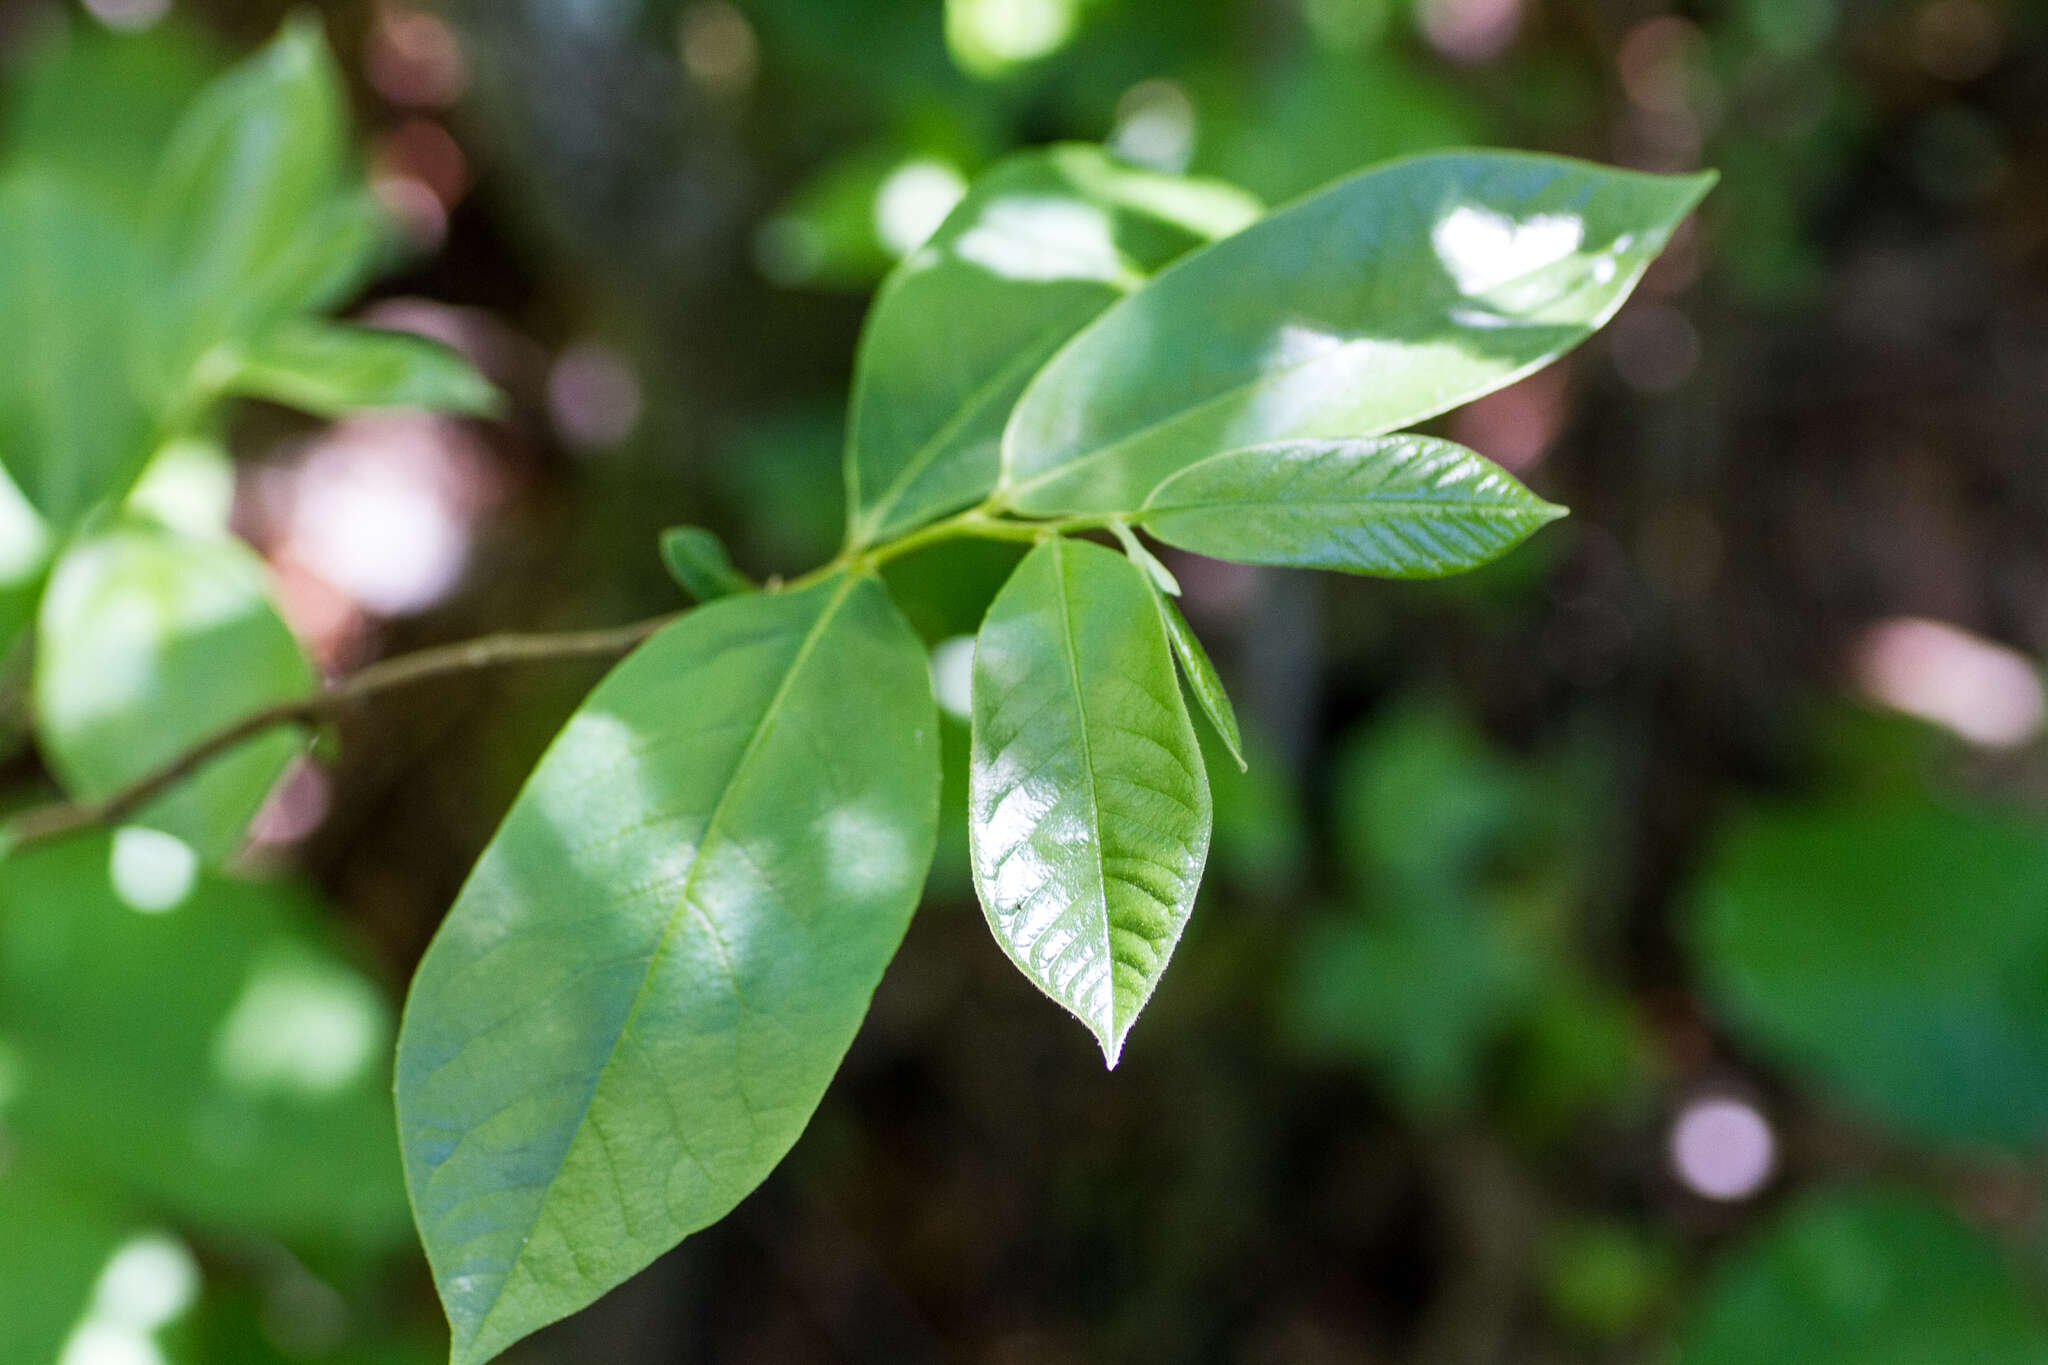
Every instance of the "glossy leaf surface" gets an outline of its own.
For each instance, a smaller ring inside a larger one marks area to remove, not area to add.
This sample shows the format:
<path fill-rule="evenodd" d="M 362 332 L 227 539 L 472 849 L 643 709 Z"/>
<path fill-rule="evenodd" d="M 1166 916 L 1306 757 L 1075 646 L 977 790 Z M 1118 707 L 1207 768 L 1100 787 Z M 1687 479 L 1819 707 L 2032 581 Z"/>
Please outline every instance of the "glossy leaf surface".
<path fill-rule="evenodd" d="M 977 640 L 973 674 L 969 820 L 976 889 L 998 942 L 1026 976 L 1091 1029 L 1113 1067 L 1133 1022 L 1158 984 L 1192 907 L 1209 843 L 1212 811 L 1206 772 L 1177 680 L 1167 634 L 1143 571 L 1118 553 L 1084 541 L 1054 537 L 1027 556 L 992 604 Z"/>
<path fill-rule="evenodd" d="M 874 580 L 837 578 L 799 592 L 737 596 L 697 610 L 650 639 L 595 690 L 552 745 L 486 851 L 420 967 L 407 1009 L 399 1051 L 399 1124 L 418 1222 L 454 1332 L 456 1365 L 486 1360 L 523 1335 L 589 1303 L 692 1232 L 720 1218 L 766 1176 L 800 1134 L 830 1081 L 907 926 L 933 853 L 938 796 L 937 725 L 923 648 Z"/>
<path fill-rule="evenodd" d="M 700 527 L 684 526 L 665 530 L 660 539 L 660 552 L 664 565 L 674 580 L 701 603 L 756 590 L 756 586 L 735 567 L 723 543 L 713 532 Z"/>
<path fill-rule="evenodd" d="M 1764 1361 L 1796 1361 L 1803 1365 L 2030 1365 L 2048 1358 L 2048 1328 L 1995 1244 L 1926 1196 L 1878 1189 L 1810 1196 L 1787 1208 L 1770 1226 L 1721 1266 L 1677 1355 L 1680 1365 L 1744 1365 Z"/>
<path fill-rule="evenodd" d="M 151 774 L 184 752 L 265 706 L 309 695 L 316 685 L 311 669 L 271 600 L 263 561 L 239 541 L 188 536 L 142 524 L 127 524 L 76 543 L 60 558 L 41 606 L 33 690 L 36 732 L 46 758 L 74 798 L 96 800 Z M 278 728 L 220 756 L 145 809 L 139 820 L 187 841 L 209 860 L 235 852 L 250 819 L 303 739 L 290 728 Z"/>
<path fill-rule="evenodd" d="M 415 408 L 485 416 L 499 409 L 500 395 L 461 355 L 436 341 L 406 333 L 300 319 L 276 326 L 256 341 L 233 347 L 235 359 L 226 390 L 237 395 L 266 399 L 316 415 L 332 417 L 366 409 Z"/>
<path fill-rule="evenodd" d="M 1765 1052 L 1821 1081 L 1865 1110 L 1924 1137 L 2002 1143 L 2031 1152 L 2048 1132 L 2048 917 L 2042 914 L 2042 888 L 2048 885 L 2048 834 L 2017 819 L 1916 805 L 1789 812 L 1751 817 L 1720 848 L 1697 891 L 1702 967 L 1727 1019 Z"/>
<path fill-rule="evenodd" d="M 1238 229 L 1257 215 L 1257 204 L 1226 185 L 1161 176 L 1121 166 L 1093 147 L 1070 145 L 1016 155 L 980 178 L 930 241 L 894 271 L 877 296 L 857 357 L 848 470 L 851 539 L 859 545 L 894 535 L 980 499 L 996 482 L 1003 422 L 1035 370 L 1082 325 L 1164 263 L 1202 242 Z"/>
<path fill-rule="evenodd" d="M 298 1247 L 380 1252 L 405 1241 L 408 1217 L 392 1128 L 389 1057 L 392 1008 L 368 978 L 322 939 L 315 910 L 284 887 L 232 880 L 204 870 L 175 840 L 134 828 L 14 852 L 0 867 L 0 1043 L 19 1060 L 19 1088 L 5 1110 L 10 1133 L 24 1148 L 143 1192 L 154 1202 L 200 1224 L 273 1234 Z"/>
<path fill-rule="evenodd" d="M 1427 437 L 1407 435 L 1359 440 L 1296 442 L 1226 452 L 1200 461 L 1170 477 L 1152 493 L 1136 517 L 1149 532 L 1169 544 L 1208 556 L 1241 562 L 1407 578 L 1434 577 L 1476 567 L 1507 551 L 1565 510 L 1538 498 L 1493 463 L 1454 443 Z"/>
<path fill-rule="evenodd" d="M 1130 512 L 1168 475 L 1210 454 L 1285 440 L 1351 438 L 1392 432 L 1500 387 L 1580 343 L 1612 314 L 1713 177 L 1660 177 L 1557 158 L 1505 152 L 1455 152 L 1397 162 L 1339 182 L 1180 262 L 1077 334 L 1029 385 L 1004 432 L 1001 496 L 1030 514 Z"/>

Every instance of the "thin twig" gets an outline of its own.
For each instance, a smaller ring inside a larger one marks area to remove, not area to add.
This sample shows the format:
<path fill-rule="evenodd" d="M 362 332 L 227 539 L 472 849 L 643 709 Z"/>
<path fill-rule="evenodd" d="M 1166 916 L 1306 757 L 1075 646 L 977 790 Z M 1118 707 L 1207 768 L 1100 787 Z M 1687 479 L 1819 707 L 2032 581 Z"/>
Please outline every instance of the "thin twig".
<path fill-rule="evenodd" d="M 669 615 L 618 628 L 547 634 L 498 634 L 431 648 L 375 663 L 329 684 L 315 695 L 276 704 L 257 711 L 189 749 L 149 775 L 97 801 L 50 805 L 24 814 L 0 832 L 0 849 L 16 848 L 121 821 L 219 755 L 268 730 L 288 724 L 316 724 L 350 710 L 386 692 L 445 677 L 521 663 L 616 657 L 625 653 L 676 617 Z"/>
<path fill-rule="evenodd" d="M 540 635 L 500 634 L 433 648 L 376 663 L 330 684 L 314 696 L 280 703 L 255 712 L 188 750 L 152 774 L 102 799 L 41 807 L 0 826 L 0 852 L 121 821 L 219 755 L 264 732 L 287 724 L 317 724 L 387 691 L 446 676 L 519 663 L 621 655 L 673 619 L 672 615 L 613 629 Z M 861 553 L 845 554 L 784 586 L 795 589 L 843 572 L 868 572 L 907 553 L 949 540 L 975 538 L 1036 542 L 1051 534 L 1098 529 L 1107 518 L 1078 516 L 1042 521 L 1010 520 L 992 500 Z"/>

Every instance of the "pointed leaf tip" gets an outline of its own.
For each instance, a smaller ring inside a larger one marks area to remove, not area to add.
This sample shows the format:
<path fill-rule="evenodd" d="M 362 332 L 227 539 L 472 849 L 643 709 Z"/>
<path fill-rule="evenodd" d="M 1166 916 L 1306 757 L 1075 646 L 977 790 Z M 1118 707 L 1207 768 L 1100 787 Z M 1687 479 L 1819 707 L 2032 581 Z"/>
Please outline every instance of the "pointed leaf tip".
<path fill-rule="evenodd" d="M 974 668 L 969 823 L 976 889 L 996 940 L 1029 980 L 1086 1024 L 1114 1068 L 1130 1028 L 1158 985 L 1192 908 L 1210 838 L 1212 807 L 1206 772 L 1176 675 L 1154 588 L 1131 560 L 1093 543 L 1055 536 L 1028 554 L 992 605 L 978 638 Z"/>
<path fill-rule="evenodd" d="M 1157 539 L 1185 550 L 1231 561 L 1402 578 L 1433 578 L 1476 568 L 1511 550 L 1566 510 L 1537 497 L 1504 470 L 1465 447 L 1437 438 L 1407 434 L 1371 438 L 1282 442 L 1228 451 L 1198 461 L 1158 484 L 1136 518 Z"/>
<path fill-rule="evenodd" d="M 1093 318 L 1031 379 L 1003 429 L 1000 492 L 1009 507 L 1031 515 L 1126 513 L 1165 477 L 1210 453 L 1272 442 L 1360 437 L 1400 430 L 1504 386 L 1581 342 L 1606 322 L 1712 181 L 1652 175 L 1534 154 L 1465 150 L 1405 158 L 1351 176 L 1196 252 Z"/>
<path fill-rule="evenodd" d="M 659 548 L 664 565 L 676 583 L 702 603 L 757 590 L 757 586 L 735 567 L 722 541 L 711 531 L 697 526 L 677 526 L 664 531 L 660 537 Z"/>

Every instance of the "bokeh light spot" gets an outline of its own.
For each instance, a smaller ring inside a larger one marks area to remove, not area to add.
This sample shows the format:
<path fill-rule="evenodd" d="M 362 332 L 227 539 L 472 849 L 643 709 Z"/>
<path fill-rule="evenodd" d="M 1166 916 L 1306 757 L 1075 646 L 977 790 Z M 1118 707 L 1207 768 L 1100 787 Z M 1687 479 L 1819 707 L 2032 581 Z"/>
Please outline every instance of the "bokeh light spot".
<path fill-rule="evenodd" d="M 947 639 L 934 646 L 931 652 L 930 665 L 934 694 L 940 707 L 955 718 L 965 721 L 971 718 L 972 672 L 975 643 L 974 637 L 963 635 Z"/>
<path fill-rule="evenodd" d="M 185 1245 L 167 1236 L 151 1233 L 133 1238 L 115 1250 L 96 1283 L 87 1312 L 66 1343 L 58 1365 L 165 1365 L 166 1356 L 152 1334 L 182 1316 L 197 1299 L 201 1281 L 198 1265 Z"/>
<path fill-rule="evenodd" d="M 84 5 L 88 12 L 109 28 L 125 32 L 134 32 L 152 27 L 169 13 L 171 6 L 170 0 L 84 0 Z"/>
<path fill-rule="evenodd" d="M 1702 343 L 1696 328 L 1681 310 L 1667 304 L 1644 304 L 1624 311 L 1611 326 L 1610 354 L 1617 373 L 1628 386 L 1642 393 L 1659 394 L 1673 391 L 1685 383 L 1696 371 L 1702 358 Z"/>
<path fill-rule="evenodd" d="M 149 1332 L 182 1316 L 196 1299 L 200 1282 L 199 1270 L 189 1251 L 180 1242 L 161 1234 L 148 1234 L 130 1240 L 117 1250 L 101 1274 L 94 1293 L 94 1314 Z"/>
<path fill-rule="evenodd" d="M 128 509 L 142 512 L 169 527 L 197 537 L 219 536 L 227 530 L 234 503 L 235 479 L 232 461 L 222 446 L 206 440 L 187 438 L 168 443 L 153 457 L 127 498 Z"/>
<path fill-rule="evenodd" d="M 1451 417 L 1451 437 L 1513 473 L 1522 474 L 1535 467 L 1559 437 L 1569 414 L 1569 363 L 1561 361 L 1464 406 Z"/>
<path fill-rule="evenodd" d="M 383 7 L 368 36 L 364 66 L 369 82 L 386 101 L 404 108 L 438 109 L 453 104 L 466 90 L 469 78 L 467 65 L 453 30 L 438 16 L 419 10 L 391 6 Z"/>
<path fill-rule="evenodd" d="M 282 847 L 298 843 L 316 831 L 325 818 L 331 805 L 331 783 L 323 769 L 311 759 L 302 755 L 294 758 L 267 797 L 251 824 L 248 840 L 253 847 Z"/>
<path fill-rule="evenodd" d="M 124 904 L 143 914 L 162 914 L 176 909 L 186 901 L 196 884 L 199 862 L 196 852 L 176 836 L 139 826 L 126 826 L 117 831 L 112 842 L 109 871 L 112 887 Z"/>
<path fill-rule="evenodd" d="M 690 76 L 710 93 L 726 99 L 744 94 L 752 85 L 758 72 L 759 56 L 758 42 L 752 25 L 738 9 L 723 0 L 703 0 L 687 7 L 679 17 L 677 28 L 678 49 L 683 66 Z"/>
<path fill-rule="evenodd" d="M 381 1004 L 372 986 L 347 970 L 288 949 L 258 962 L 216 1036 L 213 1059 L 216 1071 L 227 1084 L 245 1092 L 294 1094 L 319 1098 L 346 1088 L 365 1073 L 383 1045 L 385 1031 Z"/>
<path fill-rule="evenodd" d="M 295 570 L 303 570 L 356 605 L 388 617 L 430 608 L 455 588 L 468 564 L 472 522 L 500 491 L 488 453 L 462 422 L 429 414 L 404 412 L 339 422 L 306 445 L 300 460 L 263 470 L 255 479 L 250 511 L 288 589 Z M 295 594 L 287 590 L 283 595 L 292 626 L 321 653 L 347 631 L 347 608 L 333 621 L 304 618 L 293 610 Z"/>
<path fill-rule="evenodd" d="M 2045 696 L 2040 675 L 2026 656 L 1941 621 L 1903 617 L 1883 620 L 1868 628 L 1855 647 L 1851 669 L 1860 692 L 1878 703 L 1941 726 L 1973 745 L 1989 748 L 2008 748 L 2026 743 L 2042 732 Z"/>
<path fill-rule="evenodd" d="M 1762 1189 L 1775 1170 L 1777 1142 L 1767 1119 L 1752 1105 L 1733 1098 L 1720 1097 L 1695 1101 L 1684 1108 L 1671 1129 L 1669 1152 L 1675 1173 L 1688 1189 L 1705 1198 L 1726 1202 L 1748 1199 Z"/>
<path fill-rule="evenodd" d="M 167 1365 L 166 1357 L 150 1335 L 122 1325 L 89 1320 L 77 1328 L 68 1340 L 57 1365 Z"/>
<path fill-rule="evenodd" d="M 1131 87 L 1118 101 L 1110 144 L 1116 153 L 1132 163 L 1165 172 L 1176 173 L 1186 170 L 1195 150 L 1196 112 L 1192 99 L 1179 84 L 1165 80 L 1148 80 Z"/>
<path fill-rule="evenodd" d="M 1051 55 L 1071 38 L 1078 23 L 1078 0 L 946 0 L 945 29 L 948 44 L 956 62 L 970 73 L 985 77 L 997 76 L 1012 66 Z"/>
<path fill-rule="evenodd" d="M 423 253 L 437 250 L 445 240 L 448 226 L 446 206 L 430 184 L 412 175 L 373 172 L 370 178 L 371 191 L 411 244 Z"/>
<path fill-rule="evenodd" d="M 1932 0 L 1919 8 L 1914 21 L 1915 56 L 1923 68 L 1939 78 L 1960 84 L 1986 74 L 1998 61 L 2004 41 L 2003 25 L 1997 13 L 1982 0 Z"/>
<path fill-rule="evenodd" d="M 10 586 L 24 581 L 39 570 L 49 552 L 51 540 L 46 526 L 4 470 L 0 470 L 0 587 Z"/>
<path fill-rule="evenodd" d="M 958 169 L 950 164 L 933 158 L 915 158 L 901 164 L 884 179 L 877 192 L 874 210 L 874 229 L 883 246 L 898 258 L 909 255 L 926 241 L 966 194 L 968 184 Z"/>
<path fill-rule="evenodd" d="M 619 350 L 602 342 L 587 339 L 565 348 L 550 369 L 547 383 L 548 409 L 555 426 L 566 443 L 579 450 L 593 452 L 614 448 L 626 441 L 639 426 L 644 402 L 640 382 L 629 359 Z"/>
<path fill-rule="evenodd" d="M 414 179 L 428 186 L 445 208 L 451 209 L 462 199 L 470 183 L 467 157 L 447 129 L 430 118 L 410 118 L 380 137 L 372 156 L 373 176 Z"/>
<path fill-rule="evenodd" d="M 1419 0 L 1416 10 L 1417 22 L 1425 39 L 1447 58 L 1460 63 L 1478 63 L 1500 55 L 1512 44 L 1519 31 L 1522 17 L 1522 0 Z"/>
<path fill-rule="evenodd" d="M 1665 15 L 1640 23 L 1623 38 L 1616 60 L 1620 81 L 1631 102 L 1654 114 L 1681 115 L 1695 112 L 1707 93 L 1708 42 L 1697 26 L 1681 17 Z"/>

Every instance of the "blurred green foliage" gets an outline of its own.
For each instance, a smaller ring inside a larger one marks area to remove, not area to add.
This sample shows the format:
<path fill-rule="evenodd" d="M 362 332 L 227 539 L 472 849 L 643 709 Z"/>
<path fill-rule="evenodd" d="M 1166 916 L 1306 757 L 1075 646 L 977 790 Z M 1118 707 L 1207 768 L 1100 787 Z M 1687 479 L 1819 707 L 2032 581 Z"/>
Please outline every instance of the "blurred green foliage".
<path fill-rule="evenodd" d="M 464 589 L 421 620 L 374 620 L 339 659 L 509 625 L 586 624 L 674 606 L 654 537 L 685 519 L 711 528 L 763 579 L 828 556 L 845 525 L 838 462 L 862 298 L 981 169 L 1021 144 L 1098 139 L 1143 166 L 1218 176 L 1279 204 L 1378 158 L 1475 140 L 1723 176 L 1715 201 L 1606 344 L 1477 428 L 1527 440 L 1526 478 L 1579 514 L 1542 546 L 1429 601 L 1392 585 L 1301 588 L 1167 554 L 1244 713 L 1250 772 L 1209 745 L 1218 824 L 1209 886 L 1143 1049 L 1107 1081 L 1030 997 L 981 964 L 963 846 L 943 846 L 928 903 L 814 1132 L 757 1199 L 531 1359 L 1925 1362 L 2043 1359 L 2042 1070 L 2048 1049 L 2039 738 L 1995 747 L 1833 703 L 1871 617 L 1944 615 L 2039 658 L 2042 182 L 2048 27 L 2036 5 L 1960 0 L 1463 5 L 1424 0 L 1046 0 L 1046 4 L 446 0 L 467 86 L 458 100 L 394 98 L 391 71 L 438 70 L 392 34 L 397 5 L 324 5 L 344 81 L 281 125 L 292 168 L 260 215 L 208 188 L 206 130 L 176 132 L 208 81 L 275 28 L 282 5 L 196 0 L 134 37 L 53 3 L 0 19 L 0 806 L 47 796 L 64 741 L 29 747 L 30 630 L 56 557 L 139 518 L 220 541 L 223 452 L 241 459 L 236 528 L 261 521 L 260 486 L 311 429 L 233 393 L 323 412 L 422 396 L 354 350 L 363 380 L 319 392 L 356 328 L 289 333 L 312 312 L 424 293 L 491 319 L 506 420 L 487 432 L 496 484 Z M 130 830 L 0 862 L 0 1363 L 49 1365 L 80 1340 L 145 1344 L 171 1362 L 436 1360 L 431 1294 L 408 1229 L 383 1076 L 393 991 L 578 685 L 575 678 L 494 684 L 352 723 L 321 830 L 212 868 Z M 418 119 L 446 126 L 467 162 L 439 254 L 406 262 L 362 222 L 364 174 L 412 174 L 393 135 Z M 1776 1164 L 1749 1198 L 1711 1201 L 1686 1182 L 1670 1141 L 1689 1104 L 1731 1089 L 1769 1123 Z M 1016 552 L 971 545 L 891 565 L 890 586 L 929 643 L 970 634 Z M 598 337 L 642 386 L 638 427 L 589 448 L 560 425 L 546 357 Z M 194 409 L 165 377 L 234 332 L 245 362 Z M 948 832 L 961 829 L 966 733 L 945 720 Z M 170 438 L 194 478 L 130 497 Z M 464 369 L 429 392 L 465 413 L 492 405 Z M 229 675 L 204 635 L 173 630 L 154 670 L 193 650 Z M 303 661 L 233 679 L 303 686 Z M 141 1306 L 109 1273 L 154 1266 Z M 1481 11 L 1517 16 L 1495 46 Z"/>
<path fill-rule="evenodd" d="M 1705 1306 L 1689 1333 L 1680 1359 L 1691 1365 L 1779 1358 L 1828 1365 L 1912 1365 L 1939 1360 L 2018 1362 L 2040 1359 L 2048 1341 L 2036 1307 L 1992 1246 L 1936 1202 L 1888 1189 L 1816 1194 L 1789 1208 L 1756 1242 L 1717 1271 Z"/>
<path fill-rule="evenodd" d="M 2048 838 L 2037 821 L 1920 802 L 1863 809 L 1795 809 L 1760 815 L 1731 832 L 1698 886 L 1703 969 L 1728 1016 L 1764 1049 L 1905 1130 L 1936 1139 L 2002 1144 L 2025 1154 L 2036 1146 L 2048 1117 L 2048 919 L 2041 914 L 2041 888 L 2048 883 Z"/>

